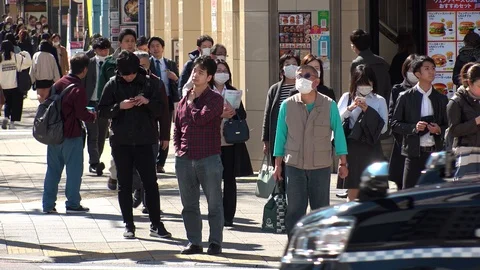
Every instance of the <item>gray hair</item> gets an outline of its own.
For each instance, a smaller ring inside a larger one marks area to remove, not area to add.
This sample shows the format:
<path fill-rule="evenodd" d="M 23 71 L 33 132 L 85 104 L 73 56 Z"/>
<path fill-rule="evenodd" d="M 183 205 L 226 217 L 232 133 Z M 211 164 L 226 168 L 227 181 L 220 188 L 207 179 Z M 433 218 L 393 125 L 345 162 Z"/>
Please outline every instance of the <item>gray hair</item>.
<path fill-rule="evenodd" d="M 150 56 L 147 52 L 143 51 L 135 51 L 134 54 L 140 59 L 144 58 L 149 59 L 150 57 Z"/>

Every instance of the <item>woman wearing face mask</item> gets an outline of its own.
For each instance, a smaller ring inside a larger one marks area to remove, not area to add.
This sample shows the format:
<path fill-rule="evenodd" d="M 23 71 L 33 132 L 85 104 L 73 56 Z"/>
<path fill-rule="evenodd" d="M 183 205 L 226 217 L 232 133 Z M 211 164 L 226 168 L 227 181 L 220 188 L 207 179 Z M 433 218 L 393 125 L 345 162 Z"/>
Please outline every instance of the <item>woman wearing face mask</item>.
<path fill-rule="evenodd" d="M 35 28 L 31 30 L 31 35 L 30 33 L 32 45 L 36 53 L 37 51 L 41 41 L 42 29 L 42 25 L 40 22 L 36 22 L 35 24 Z"/>
<path fill-rule="evenodd" d="M 449 133 L 454 138 L 453 143 L 453 147 L 454 151 L 457 156 L 457 171 L 455 175 L 455 179 L 466 179 L 471 177 L 475 180 L 480 172 L 480 101 L 480 64 L 475 64 L 468 69 L 467 74 L 467 85 L 466 89 L 458 89 L 454 96 L 449 102 L 447 106 L 447 113 L 449 125 Z"/>
<path fill-rule="evenodd" d="M 336 101 L 335 93 L 334 93 L 333 89 L 330 88 L 324 85 L 323 63 L 321 59 L 312 54 L 308 54 L 301 60 L 301 65 L 308 65 L 313 67 L 317 70 L 320 81 L 319 85 L 317 87 L 317 91 L 322 94 L 327 96 L 333 100 Z"/>
<path fill-rule="evenodd" d="M 263 150 L 265 155 L 269 156 L 271 160 L 272 166 L 274 162 L 273 151 L 273 146 L 275 140 L 278 116 L 280 105 L 283 101 L 292 95 L 295 90 L 296 72 L 300 63 L 300 59 L 296 56 L 290 53 L 286 53 L 280 57 L 280 68 L 281 72 L 280 74 L 281 80 L 270 87 L 267 96 L 263 122 L 262 139 L 264 146 Z"/>
<path fill-rule="evenodd" d="M 237 194 L 236 177 L 251 176 L 253 172 L 249 154 L 245 143 L 231 144 L 226 143 L 223 133 L 223 125 L 225 121 L 232 118 L 235 119 L 246 119 L 247 115 L 242 102 L 241 101 L 239 109 L 234 109 L 228 102 L 225 102 L 224 112 L 221 117 L 225 120 L 220 124 L 222 125 L 221 130 L 221 154 L 222 164 L 224 168 L 223 173 L 224 188 L 223 193 L 224 219 L 224 225 L 228 227 L 233 226 L 233 222 L 236 210 L 237 198 Z M 228 64 L 223 60 L 216 59 L 217 69 L 215 76 L 210 83 L 210 87 L 215 91 L 224 97 L 225 90 L 236 90 L 236 88 L 231 85 L 231 73 Z"/>
<path fill-rule="evenodd" d="M 6 34 L 14 32 L 11 30 L 13 30 L 12 28 L 12 24 L 8 22 L 6 22 L 3 26 L 3 28 L 1 32 L 0 33 L 0 40 L 5 40 L 5 38 Z"/>
<path fill-rule="evenodd" d="M 383 96 L 377 95 L 376 82 L 375 74 L 371 68 L 362 64 L 356 67 L 352 73 L 350 86 L 350 90 L 341 96 L 338 106 L 342 121 L 348 119 L 348 123 L 350 130 L 349 134 L 346 134 L 347 138 L 348 154 L 347 159 L 349 174 L 345 179 L 339 178 L 337 182 L 337 188 L 344 188 L 348 189 L 348 200 L 351 201 L 357 198 L 360 181 L 360 177 L 366 167 L 375 162 L 383 159 L 383 153 L 380 141 L 380 135 L 384 133 L 388 130 L 388 111 L 386 102 Z"/>
<path fill-rule="evenodd" d="M 31 55 L 35 54 L 34 53 L 34 49 L 31 43 L 32 42 L 26 29 L 23 30 L 19 31 L 17 39 L 18 39 L 18 45 L 22 51 L 27 51 Z"/>
<path fill-rule="evenodd" d="M 67 75 L 69 70 L 69 61 L 68 54 L 66 48 L 62 46 L 60 42 L 61 40 L 60 34 L 56 33 L 52 35 L 52 40 L 53 46 L 57 51 L 57 55 L 60 66 L 62 73 L 61 75 Z"/>
<path fill-rule="evenodd" d="M 418 80 L 416 76 L 414 75 L 411 67 L 411 63 L 419 56 L 415 54 L 412 54 L 407 57 L 402 66 L 402 75 L 404 79 L 402 83 L 394 85 L 392 89 L 391 94 L 389 108 L 389 120 L 392 117 L 399 94 L 411 88 L 417 84 Z M 403 188 L 403 173 L 404 169 L 405 157 L 401 153 L 401 149 L 403 140 L 403 136 L 396 133 L 392 133 L 394 137 L 394 143 L 393 148 L 390 159 L 389 174 L 389 180 L 395 182 L 399 191 Z"/>

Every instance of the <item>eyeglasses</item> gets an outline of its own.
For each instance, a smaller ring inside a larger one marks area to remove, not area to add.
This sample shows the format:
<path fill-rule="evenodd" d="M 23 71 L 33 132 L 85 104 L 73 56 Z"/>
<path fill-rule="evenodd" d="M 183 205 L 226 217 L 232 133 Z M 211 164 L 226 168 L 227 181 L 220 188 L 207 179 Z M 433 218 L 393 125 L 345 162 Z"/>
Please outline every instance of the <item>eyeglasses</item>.
<path fill-rule="evenodd" d="M 299 74 L 296 76 L 296 79 L 302 79 L 300 78 L 308 79 L 312 78 L 314 79 L 318 78 L 316 76 L 311 74 L 307 72 L 308 73 L 303 74 L 305 75 Z"/>

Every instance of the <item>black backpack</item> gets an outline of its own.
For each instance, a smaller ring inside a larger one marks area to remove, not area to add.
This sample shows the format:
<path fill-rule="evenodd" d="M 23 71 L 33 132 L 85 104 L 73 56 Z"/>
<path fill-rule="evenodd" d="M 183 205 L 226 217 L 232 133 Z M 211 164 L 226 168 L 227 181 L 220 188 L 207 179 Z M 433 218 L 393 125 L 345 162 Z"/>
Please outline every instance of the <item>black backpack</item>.
<path fill-rule="evenodd" d="M 64 142 L 62 111 L 62 99 L 64 95 L 76 86 L 75 84 L 70 84 L 59 94 L 57 94 L 55 86 L 50 87 L 50 95 L 44 102 L 39 105 L 34 119 L 33 128 L 33 135 L 36 140 L 43 144 L 50 145 L 60 144 Z"/>

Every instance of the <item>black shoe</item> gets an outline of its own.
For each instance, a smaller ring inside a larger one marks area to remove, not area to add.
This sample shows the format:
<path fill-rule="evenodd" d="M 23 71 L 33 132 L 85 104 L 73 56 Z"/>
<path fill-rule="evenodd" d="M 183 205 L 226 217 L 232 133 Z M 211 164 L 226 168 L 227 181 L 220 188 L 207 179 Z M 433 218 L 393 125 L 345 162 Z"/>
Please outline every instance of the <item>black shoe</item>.
<path fill-rule="evenodd" d="M 157 165 L 157 173 L 165 173 L 164 167 L 162 166 Z"/>
<path fill-rule="evenodd" d="M 115 179 L 109 178 L 107 184 L 108 188 L 111 190 L 116 190 L 117 188 L 117 180 Z"/>
<path fill-rule="evenodd" d="M 157 226 L 151 225 L 150 228 L 150 236 L 154 237 L 165 238 L 171 238 L 172 236 L 172 234 L 166 230 L 163 223 L 162 222 Z"/>
<path fill-rule="evenodd" d="M 202 246 L 194 245 L 190 243 L 181 251 L 181 254 L 191 255 L 192 254 L 199 254 L 203 253 L 203 248 Z"/>
<path fill-rule="evenodd" d="M 48 214 L 54 214 L 58 213 L 56 209 L 57 208 L 52 208 L 52 209 L 47 211 L 43 211 L 43 213 Z"/>
<path fill-rule="evenodd" d="M 89 212 L 89 208 L 85 207 L 84 207 L 80 205 L 79 207 L 75 208 L 70 207 L 66 207 L 66 213 L 85 213 Z"/>
<path fill-rule="evenodd" d="M 103 175 L 103 171 L 105 168 L 105 166 L 103 162 L 99 162 L 101 163 L 91 164 L 89 167 L 89 172 L 92 173 L 96 174 L 97 176 L 101 176 Z"/>
<path fill-rule="evenodd" d="M 213 243 L 212 242 L 209 246 L 208 251 L 207 249 L 207 254 L 210 255 L 217 255 L 222 253 L 222 249 L 220 245 Z"/>
<path fill-rule="evenodd" d="M 225 221 L 224 223 L 224 227 L 233 227 L 233 222 L 231 221 Z"/>
<path fill-rule="evenodd" d="M 149 214 L 148 208 L 144 207 L 143 206 L 142 213 L 145 214 Z"/>
<path fill-rule="evenodd" d="M 134 208 L 137 208 L 142 202 L 141 194 L 142 190 L 141 189 L 137 189 L 135 190 L 134 191 L 133 199 L 133 203 L 132 207 Z"/>
<path fill-rule="evenodd" d="M 133 225 L 126 225 L 124 234 L 123 235 L 124 238 L 129 239 L 134 239 L 135 237 L 135 226 Z"/>

